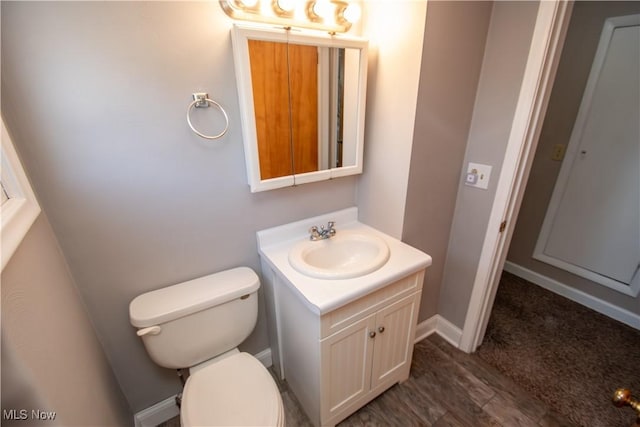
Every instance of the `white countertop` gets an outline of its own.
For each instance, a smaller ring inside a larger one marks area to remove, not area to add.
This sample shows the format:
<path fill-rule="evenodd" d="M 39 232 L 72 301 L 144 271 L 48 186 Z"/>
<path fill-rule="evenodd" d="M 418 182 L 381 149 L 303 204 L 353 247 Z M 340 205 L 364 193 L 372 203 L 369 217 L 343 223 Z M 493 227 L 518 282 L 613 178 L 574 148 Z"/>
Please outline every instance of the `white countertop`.
<path fill-rule="evenodd" d="M 300 294 L 309 308 L 320 315 L 327 313 L 402 278 L 419 271 L 431 265 L 432 261 L 430 256 L 388 235 L 357 221 L 357 207 L 339 211 L 260 231 L 257 234 L 259 251 L 264 260 L 279 272 L 289 286 Z M 308 229 L 314 225 L 325 225 L 329 221 L 335 221 L 335 228 L 339 234 L 341 230 L 364 231 L 379 237 L 387 243 L 390 251 L 389 260 L 377 270 L 359 277 L 346 279 L 317 279 L 300 273 L 291 266 L 288 259 L 289 252 L 294 245 L 309 238 Z"/>

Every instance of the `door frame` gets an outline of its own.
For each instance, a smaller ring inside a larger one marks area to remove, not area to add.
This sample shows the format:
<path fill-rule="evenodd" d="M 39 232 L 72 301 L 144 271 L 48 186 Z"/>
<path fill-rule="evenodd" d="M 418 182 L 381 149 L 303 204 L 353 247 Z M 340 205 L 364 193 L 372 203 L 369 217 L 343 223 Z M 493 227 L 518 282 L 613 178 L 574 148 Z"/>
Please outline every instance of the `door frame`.
<path fill-rule="evenodd" d="M 473 352 L 482 343 L 491 311 L 526 185 L 545 115 L 573 6 L 573 1 L 562 0 L 544 1 L 540 2 L 526 66 L 509 138 L 485 237 L 462 333 L 458 347 L 465 352 Z"/>

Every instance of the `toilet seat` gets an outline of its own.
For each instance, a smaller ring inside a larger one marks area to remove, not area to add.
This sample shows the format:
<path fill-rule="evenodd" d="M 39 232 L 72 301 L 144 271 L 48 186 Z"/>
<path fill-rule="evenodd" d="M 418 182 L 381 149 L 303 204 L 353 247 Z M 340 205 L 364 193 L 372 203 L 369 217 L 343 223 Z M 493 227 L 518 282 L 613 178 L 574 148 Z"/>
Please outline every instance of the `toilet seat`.
<path fill-rule="evenodd" d="M 238 353 L 203 368 L 191 374 L 186 383 L 183 392 L 181 412 L 182 427 L 203 426 L 284 426 L 283 404 L 279 390 L 267 369 L 255 358 L 247 353 Z"/>

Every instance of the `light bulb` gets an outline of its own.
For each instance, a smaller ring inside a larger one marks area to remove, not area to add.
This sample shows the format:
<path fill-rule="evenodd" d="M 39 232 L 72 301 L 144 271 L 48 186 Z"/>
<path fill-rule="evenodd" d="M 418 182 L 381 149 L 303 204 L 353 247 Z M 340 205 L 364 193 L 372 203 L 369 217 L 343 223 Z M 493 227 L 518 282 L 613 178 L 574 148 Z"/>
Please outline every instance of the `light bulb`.
<path fill-rule="evenodd" d="M 360 19 L 361 15 L 361 9 L 359 5 L 354 3 L 351 3 L 344 9 L 343 14 L 344 19 L 351 23 L 355 23 Z"/>
<path fill-rule="evenodd" d="M 313 6 L 313 13 L 319 17 L 326 19 L 332 16 L 334 7 L 329 0 L 317 0 Z"/>
<path fill-rule="evenodd" d="M 294 0 L 277 0 L 277 4 L 278 8 L 279 8 L 285 12 L 290 12 L 294 10 L 296 5 L 296 1 Z"/>
<path fill-rule="evenodd" d="M 247 8 L 254 8 L 257 4 L 259 0 L 241 0 L 237 1 L 244 7 Z"/>

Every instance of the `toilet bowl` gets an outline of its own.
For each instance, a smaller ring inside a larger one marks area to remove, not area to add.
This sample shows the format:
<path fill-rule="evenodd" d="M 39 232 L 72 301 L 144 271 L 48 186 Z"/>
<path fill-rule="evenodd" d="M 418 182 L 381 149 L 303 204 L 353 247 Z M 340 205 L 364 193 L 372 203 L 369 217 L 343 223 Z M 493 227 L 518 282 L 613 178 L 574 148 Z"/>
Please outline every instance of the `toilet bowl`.
<path fill-rule="evenodd" d="M 258 360 L 246 353 L 238 353 L 199 370 L 190 376 L 183 391 L 183 401 L 181 411 L 181 421 L 183 426 L 219 425 L 224 426 L 284 426 L 284 417 L 280 393 L 270 374 Z"/>
<path fill-rule="evenodd" d="M 281 396 L 275 382 L 266 368 L 254 356 L 238 351 L 237 346 L 245 340 L 254 328 L 257 320 L 257 291 L 260 284 L 257 275 L 250 268 L 240 267 L 146 293 L 137 297 L 130 303 L 129 312 L 131 324 L 137 328 L 137 335 L 141 337 L 149 355 L 160 366 L 177 369 L 189 368 L 190 374 L 182 392 L 181 423 L 184 427 L 203 426 L 284 426 L 284 414 Z"/>

